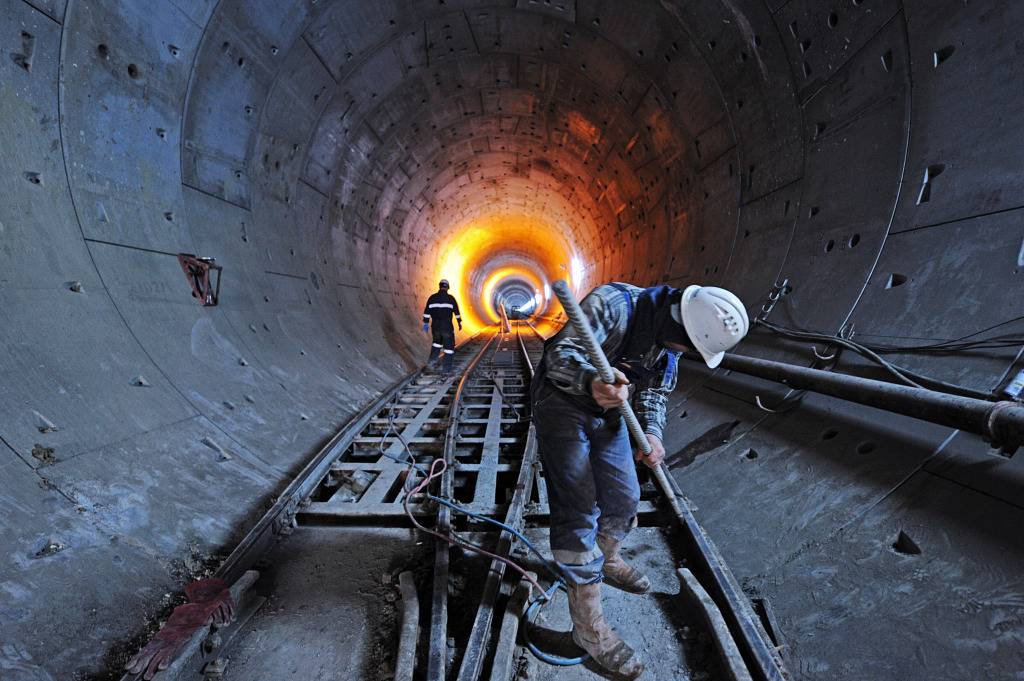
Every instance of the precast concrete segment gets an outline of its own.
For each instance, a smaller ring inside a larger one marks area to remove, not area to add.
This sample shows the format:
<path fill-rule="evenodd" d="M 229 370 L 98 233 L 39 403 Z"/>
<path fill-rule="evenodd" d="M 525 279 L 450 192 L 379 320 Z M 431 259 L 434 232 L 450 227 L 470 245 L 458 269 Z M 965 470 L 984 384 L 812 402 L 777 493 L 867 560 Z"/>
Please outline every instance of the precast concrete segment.
<path fill-rule="evenodd" d="M 1009 0 L 867 0 L 829 6 L 808 0 L 658 0 L 574 2 L 377 3 L 233 0 L 8 0 L 0 10 L 0 269 L 3 495 L 14 502 L 3 519 L 3 633 L 18 659 L 60 679 L 103 674 L 126 656 L 116 633 L 160 620 L 148 591 L 173 594 L 244 534 L 281 485 L 351 415 L 424 359 L 416 318 L 438 275 L 439 246 L 457 225 L 496 209 L 530 215 L 564 235 L 583 261 L 583 289 L 614 279 L 640 284 L 716 283 L 735 290 L 754 312 L 777 282 L 790 282 L 771 317 L 777 323 L 908 346 L 989 335 L 1020 336 L 1017 284 L 1021 266 L 1018 104 L 1022 76 L 1015 33 L 1024 9 Z M 758 411 L 754 398 L 773 406 L 786 395 L 763 384 L 691 370 L 673 403 L 675 451 L 721 424 L 743 418 L 727 446 L 704 453 L 679 476 L 702 470 L 698 502 L 705 507 L 734 498 L 735 512 L 708 513 L 712 534 L 746 557 L 745 543 L 765 548 L 767 559 L 745 563 L 754 581 L 799 573 L 800 545 L 848 547 L 827 541 L 869 504 L 896 492 L 908 475 L 926 498 L 930 477 L 945 476 L 1012 513 L 1020 488 L 1016 460 L 992 463 L 987 444 L 894 418 L 881 438 L 877 418 L 834 401 L 806 399 L 785 415 Z M 905 352 L 896 360 L 947 381 L 996 392 L 1020 369 L 1015 346 L 946 355 Z M 947 630 L 916 630 L 919 650 L 900 673 L 977 677 L 980 656 L 946 657 L 958 625 L 973 629 L 1003 601 L 993 590 L 953 613 Z M 179 252 L 215 257 L 225 272 L 219 307 L 200 309 L 175 261 Z M 749 337 L 740 352 L 811 364 L 811 349 L 771 337 Z M 864 670 L 850 667 L 794 644 L 806 677 L 859 678 Z M 1010 605 L 983 656 L 1001 668 L 1018 662 L 1007 652 L 1021 608 Z M 843 601 L 831 628 L 878 631 L 887 613 Z M 839 551 L 807 579 L 862 579 Z M 910 454 L 874 469 L 857 447 L 901 450 Z M 909 516 L 950 537 L 958 532 L 941 512 Z M 955 541 L 923 548 L 952 566 L 964 556 Z M 160 502 L 172 488 L 203 502 L 171 512 Z M 765 523 L 752 499 L 775 503 L 792 515 Z M 535 264 L 528 232 L 507 249 Z M 975 587 L 953 570 L 942 578 L 961 594 Z M 218 545 L 195 544 L 199 529 L 218 526 Z M 783 623 L 807 619 L 773 599 Z M 840 434 L 820 439 L 821 410 Z M 90 575 L 119 576 L 97 587 Z"/>

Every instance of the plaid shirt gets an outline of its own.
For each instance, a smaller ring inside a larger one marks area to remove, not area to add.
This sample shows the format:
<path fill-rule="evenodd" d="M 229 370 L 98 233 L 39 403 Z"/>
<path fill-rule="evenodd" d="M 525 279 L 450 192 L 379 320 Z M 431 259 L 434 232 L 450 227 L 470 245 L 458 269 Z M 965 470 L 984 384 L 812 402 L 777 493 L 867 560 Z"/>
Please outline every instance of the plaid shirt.
<path fill-rule="evenodd" d="M 626 284 L 618 284 L 626 288 L 631 301 L 627 303 L 624 292 L 610 285 L 598 286 L 580 304 L 605 355 L 612 361 L 623 342 L 627 330 L 631 308 L 635 310 L 638 298 L 644 289 Z M 570 320 L 553 338 L 544 351 L 547 378 L 559 389 L 569 394 L 591 396 L 589 385 L 598 375 L 574 326 Z M 677 371 L 661 371 L 648 385 L 637 387 L 630 401 L 645 432 L 662 439 L 666 416 L 666 400 L 676 386 Z M 667 354 L 679 355 L 655 344 L 642 358 L 644 367 L 655 368 Z"/>

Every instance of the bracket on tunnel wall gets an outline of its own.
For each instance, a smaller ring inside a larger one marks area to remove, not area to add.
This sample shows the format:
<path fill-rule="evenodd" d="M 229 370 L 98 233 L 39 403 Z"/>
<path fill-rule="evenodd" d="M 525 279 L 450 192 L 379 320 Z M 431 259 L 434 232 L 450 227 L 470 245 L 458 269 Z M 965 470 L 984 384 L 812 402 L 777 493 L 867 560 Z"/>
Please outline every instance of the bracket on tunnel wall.
<path fill-rule="evenodd" d="M 780 282 L 776 282 L 769 293 L 767 300 L 762 307 L 762 311 L 757 318 L 761 320 L 765 320 L 774 308 L 777 302 L 784 296 L 788 294 L 792 291 L 792 287 L 789 286 L 788 278 Z"/>
<path fill-rule="evenodd" d="M 177 256 L 180 264 L 192 288 L 192 296 L 200 300 L 202 306 L 216 306 L 219 298 L 220 274 L 222 267 L 214 264 L 215 259 L 207 257 L 197 257 L 192 254 L 179 253 Z M 215 283 L 211 285 L 210 276 L 211 271 L 216 272 Z"/>

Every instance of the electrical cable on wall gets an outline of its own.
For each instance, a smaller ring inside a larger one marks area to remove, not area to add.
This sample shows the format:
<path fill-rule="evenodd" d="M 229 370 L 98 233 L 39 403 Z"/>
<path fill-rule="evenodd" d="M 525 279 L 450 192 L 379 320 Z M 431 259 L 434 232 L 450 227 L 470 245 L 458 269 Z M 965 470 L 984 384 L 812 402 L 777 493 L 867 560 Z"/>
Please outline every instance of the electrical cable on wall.
<path fill-rule="evenodd" d="M 991 393 L 945 382 L 893 364 L 881 357 L 879 353 L 893 354 L 919 352 L 947 352 L 951 349 L 958 350 L 1003 347 L 1013 347 L 1024 343 L 1024 337 L 1012 343 L 1010 338 L 999 338 L 999 344 L 989 344 L 994 339 L 965 343 L 958 341 L 950 341 L 934 344 L 904 347 L 866 344 L 833 335 L 797 330 L 758 319 L 753 322 L 776 334 L 802 341 L 818 341 L 830 343 L 852 350 L 883 367 L 903 384 L 913 387 L 930 389 L 946 393 L 990 401 L 995 399 Z"/>

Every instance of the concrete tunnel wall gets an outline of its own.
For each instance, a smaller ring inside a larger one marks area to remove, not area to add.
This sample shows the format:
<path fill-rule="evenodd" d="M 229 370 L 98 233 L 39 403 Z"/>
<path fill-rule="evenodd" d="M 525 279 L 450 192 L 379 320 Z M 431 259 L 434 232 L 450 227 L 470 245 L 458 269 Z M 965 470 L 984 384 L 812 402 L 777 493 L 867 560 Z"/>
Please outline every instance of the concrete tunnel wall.
<path fill-rule="evenodd" d="M 450 263 L 463 262 L 453 290 L 475 318 L 486 322 L 485 283 L 504 267 L 509 294 L 568 274 L 579 294 L 606 280 L 729 286 L 757 315 L 776 281 L 789 283 L 770 320 L 830 334 L 855 329 L 856 339 L 906 345 L 1019 329 L 1021 246 L 1020 4 L 939 0 L 420 1 L 4 0 L 0 36 L 0 245 L 2 501 L 2 664 L 32 678 L 113 678 L 187 584 L 218 564 L 322 443 L 375 395 L 425 360 L 427 342 L 418 325 L 423 302 Z M 997 457 L 977 438 L 821 397 L 789 398 L 776 386 L 688 366 L 671 407 L 667 443 L 677 478 L 743 586 L 773 602 L 797 678 L 983 677 L 1018 664 L 1024 616 L 1019 573 L 1020 463 Z M 1017 346 L 949 356 L 898 354 L 895 361 L 943 380 L 995 391 L 1019 368 Z M 203 308 L 191 295 L 175 253 L 213 256 L 224 267 L 220 305 Z M 759 329 L 738 351 L 810 365 L 810 350 Z M 923 549 L 919 557 L 891 549 L 900 530 Z M 842 370 L 877 373 L 846 354 Z"/>

